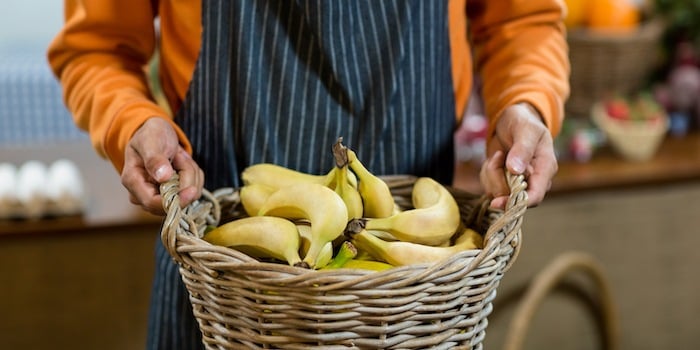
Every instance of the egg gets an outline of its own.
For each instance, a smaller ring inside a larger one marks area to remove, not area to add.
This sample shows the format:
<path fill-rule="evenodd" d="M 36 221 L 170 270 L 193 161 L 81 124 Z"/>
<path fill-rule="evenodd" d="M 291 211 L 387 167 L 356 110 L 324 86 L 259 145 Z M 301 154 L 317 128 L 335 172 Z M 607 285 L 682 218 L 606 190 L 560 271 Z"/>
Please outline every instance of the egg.
<path fill-rule="evenodd" d="M 16 177 L 17 169 L 12 163 L 0 163 L 0 219 L 5 219 L 13 217 L 16 204 Z"/>
<path fill-rule="evenodd" d="M 48 172 L 47 168 L 43 163 L 34 160 L 30 160 L 21 165 L 17 173 L 17 183 L 16 190 L 17 198 L 23 207 L 24 212 L 26 217 L 33 218 L 39 217 L 44 214 L 44 210 L 46 206 L 46 187 L 48 176 Z"/>
<path fill-rule="evenodd" d="M 75 163 L 67 159 L 60 159 L 53 162 L 48 170 L 47 189 L 46 193 L 48 197 L 62 214 L 73 214 L 81 210 L 85 191 L 84 185 L 81 173 Z"/>
<path fill-rule="evenodd" d="M 17 169 L 15 165 L 10 163 L 0 163 L 0 202 L 5 201 L 11 201 L 16 199 L 16 187 Z"/>

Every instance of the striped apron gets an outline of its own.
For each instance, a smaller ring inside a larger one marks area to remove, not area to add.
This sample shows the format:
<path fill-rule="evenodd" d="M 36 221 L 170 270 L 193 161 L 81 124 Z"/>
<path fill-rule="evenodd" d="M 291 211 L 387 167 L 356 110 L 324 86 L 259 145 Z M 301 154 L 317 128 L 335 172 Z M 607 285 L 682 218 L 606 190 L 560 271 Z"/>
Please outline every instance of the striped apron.
<path fill-rule="evenodd" d="M 335 140 L 342 136 L 344 145 L 355 150 L 365 165 L 375 174 L 410 174 L 432 177 L 444 183 L 451 183 L 453 173 L 453 133 L 455 126 L 455 112 L 449 46 L 447 1 L 399 1 L 249 0 L 243 1 L 203 0 L 202 17 L 203 34 L 200 54 L 186 98 L 175 119 L 191 140 L 195 159 L 205 172 L 205 187 L 209 189 L 240 186 L 240 171 L 249 164 L 268 162 L 315 174 L 323 174 L 334 165 L 330 149 Z M 148 349 L 202 349 L 201 337 L 176 266 L 160 242 L 156 252 L 157 263 L 150 310 Z"/>

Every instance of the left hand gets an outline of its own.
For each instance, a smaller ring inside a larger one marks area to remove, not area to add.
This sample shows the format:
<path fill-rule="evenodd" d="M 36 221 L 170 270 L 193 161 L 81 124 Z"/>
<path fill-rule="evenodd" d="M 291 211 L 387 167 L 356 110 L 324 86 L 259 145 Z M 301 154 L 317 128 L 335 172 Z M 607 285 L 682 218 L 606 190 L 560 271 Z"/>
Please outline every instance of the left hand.
<path fill-rule="evenodd" d="M 531 105 L 524 103 L 519 103 L 506 108 L 498 122 L 494 135 L 487 145 L 486 154 L 487 158 L 480 171 L 480 179 L 487 195 L 492 196 L 491 207 L 504 209 L 510 190 L 506 182 L 504 174 L 506 168 L 514 175 L 524 174 L 527 180 L 528 207 L 532 207 L 540 203 L 551 186 L 551 182 L 558 169 L 557 159 L 555 155 L 552 136 L 537 112 Z"/>

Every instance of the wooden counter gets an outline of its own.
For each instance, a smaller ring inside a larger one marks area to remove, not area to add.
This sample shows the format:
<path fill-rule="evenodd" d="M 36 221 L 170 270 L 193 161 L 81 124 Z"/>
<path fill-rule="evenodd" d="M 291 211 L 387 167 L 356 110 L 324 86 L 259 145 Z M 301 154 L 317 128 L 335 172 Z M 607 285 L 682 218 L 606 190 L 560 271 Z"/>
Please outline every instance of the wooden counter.
<path fill-rule="evenodd" d="M 627 187 L 646 186 L 693 180 L 700 180 L 700 132 L 696 132 L 681 138 L 668 137 L 663 143 L 655 156 L 648 161 L 636 162 L 624 160 L 608 147 L 603 148 L 598 150 L 590 161 L 586 163 L 564 162 L 559 163 L 559 170 L 552 182 L 552 187 L 548 196 L 577 192 Z M 478 168 L 471 163 L 461 162 L 456 164 L 456 172 L 454 186 L 476 193 L 484 192 L 478 178 Z"/>
<path fill-rule="evenodd" d="M 0 318 L 0 349 L 100 349 L 109 350 L 142 348 L 145 344 L 148 308 L 154 265 L 154 249 L 159 237 L 161 218 L 146 213 L 129 202 L 128 193 L 122 186 L 118 175 L 110 163 L 97 156 L 88 142 L 81 142 L 14 148 L 0 147 L 0 162 L 9 162 L 18 166 L 29 160 L 36 160 L 48 165 L 57 159 L 64 158 L 73 161 L 82 173 L 87 195 L 86 210 L 82 215 L 38 220 L 0 220 L 0 306 L 4 316 Z"/>

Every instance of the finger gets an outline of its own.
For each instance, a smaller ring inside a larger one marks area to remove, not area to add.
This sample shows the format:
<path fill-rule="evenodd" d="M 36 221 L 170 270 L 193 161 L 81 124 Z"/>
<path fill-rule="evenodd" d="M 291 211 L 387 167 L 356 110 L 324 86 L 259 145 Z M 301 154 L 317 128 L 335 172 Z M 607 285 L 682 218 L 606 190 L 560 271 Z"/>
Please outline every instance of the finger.
<path fill-rule="evenodd" d="M 161 216 L 165 214 L 165 212 L 162 205 L 155 203 L 155 201 L 147 203 L 143 203 L 137 198 L 132 194 L 130 192 L 129 197 L 131 203 L 139 206 L 146 211 L 152 214 L 156 215 Z"/>
<path fill-rule="evenodd" d="M 480 174 L 481 182 L 485 189 L 486 194 L 495 197 L 506 195 L 510 192 L 509 191 L 504 174 L 504 160 L 505 156 L 502 151 L 497 151 L 483 164 Z"/>
<path fill-rule="evenodd" d="M 180 150 L 173 159 L 173 167 L 178 171 L 180 183 L 180 190 L 179 194 L 182 206 L 186 206 L 201 196 L 204 179 L 203 173 L 196 163 L 184 149 L 180 149 Z"/>
<path fill-rule="evenodd" d="M 551 187 L 553 178 L 558 170 L 558 166 L 554 154 L 550 155 L 536 156 L 533 169 L 527 179 L 528 185 L 527 193 L 528 195 L 528 205 L 531 206 L 537 205 L 543 201 L 546 194 Z"/>
<path fill-rule="evenodd" d="M 130 202 L 141 207 L 151 213 L 159 215 L 164 213 L 162 205 L 162 201 L 157 185 L 147 179 L 148 176 L 143 168 L 127 168 L 125 165 L 125 169 L 122 173 L 121 180 L 123 185 L 129 193 Z"/>
<path fill-rule="evenodd" d="M 508 152 L 506 160 L 506 168 L 512 173 L 516 175 L 524 174 L 533 158 L 539 142 L 540 137 L 530 133 L 518 132 L 514 134 L 514 140 L 513 145 Z"/>
<path fill-rule="evenodd" d="M 500 197 L 495 197 L 490 203 L 490 207 L 493 208 L 500 209 L 504 210 L 508 200 L 508 196 L 498 196 Z"/>

